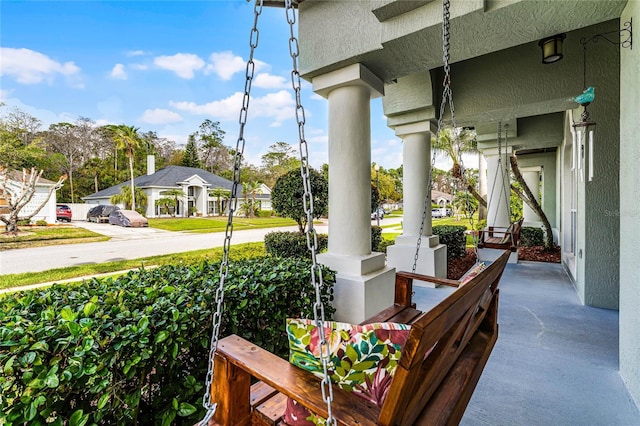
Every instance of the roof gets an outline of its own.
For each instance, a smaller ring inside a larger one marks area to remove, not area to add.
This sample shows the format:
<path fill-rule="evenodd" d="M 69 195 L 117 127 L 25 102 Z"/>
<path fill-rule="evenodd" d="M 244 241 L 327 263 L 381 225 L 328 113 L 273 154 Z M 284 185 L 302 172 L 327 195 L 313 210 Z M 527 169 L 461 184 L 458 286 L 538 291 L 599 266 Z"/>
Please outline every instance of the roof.
<path fill-rule="evenodd" d="M 12 180 L 18 182 L 22 182 L 23 172 L 11 169 L 7 169 L 7 177 Z M 40 177 L 37 182 L 37 185 L 47 185 L 51 186 L 56 184 L 56 182 Z M 27 182 L 30 178 L 31 174 L 29 169 L 26 169 L 26 176 Z"/>
<path fill-rule="evenodd" d="M 153 174 L 140 176 L 134 179 L 134 185 L 142 189 L 152 187 L 179 187 L 178 182 L 183 182 L 196 175 L 199 177 L 213 188 L 223 188 L 231 190 L 233 182 L 202 169 L 190 167 L 178 166 L 167 166 Z M 130 180 L 100 191 L 82 198 L 89 199 L 109 197 L 120 193 L 122 187 L 130 184 Z"/>

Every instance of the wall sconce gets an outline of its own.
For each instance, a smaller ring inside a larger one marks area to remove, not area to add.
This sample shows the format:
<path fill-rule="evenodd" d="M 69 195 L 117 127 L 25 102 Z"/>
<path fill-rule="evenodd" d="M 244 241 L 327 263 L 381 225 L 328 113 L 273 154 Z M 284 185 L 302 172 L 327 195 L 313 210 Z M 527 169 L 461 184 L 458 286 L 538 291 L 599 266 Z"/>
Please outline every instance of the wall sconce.
<path fill-rule="evenodd" d="M 562 50 L 562 46 L 563 42 L 567 35 L 563 33 L 548 37 L 540 40 L 538 44 L 541 48 L 542 52 L 542 64 L 550 64 L 558 61 L 563 58 Z"/>

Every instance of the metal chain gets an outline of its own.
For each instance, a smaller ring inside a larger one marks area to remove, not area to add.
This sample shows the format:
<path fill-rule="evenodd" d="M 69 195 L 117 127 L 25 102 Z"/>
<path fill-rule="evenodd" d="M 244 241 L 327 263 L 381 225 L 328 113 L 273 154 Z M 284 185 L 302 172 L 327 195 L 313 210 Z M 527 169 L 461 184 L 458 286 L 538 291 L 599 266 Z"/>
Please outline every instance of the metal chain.
<path fill-rule="evenodd" d="M 443 82 L 444 89 L 440 107 L 440 111 L 436 136 L 436 146 L 438 145 L 440 134 L 444 126 L 444 113 L 448 102 L 450 106 L 451 114 L 455 130 L 455 115 L 451 88 L 450 63 L 449 65 L 450 57 L 450 11 L 449 13 L 450 4 L 450 0 L 443 0 L 443 67 L 445 75 Z M 431 211 L 431 190 L 433 182 L 433 169 L 435 164 L 436 152 L 434 148 L 432 154 L 431 171 L 428 177 L 421 223 L 418 235 L 412 270 L 412 274 L 416 272 L 417 265 L 427 213 Z"/>
<path fill-rule="evenodd" d="M 211 389 L 214 372 L 214 360 L 218 344 L 224 296 L 224 286 L 228 273 L 229 252 L 233 230 L 233 218 L 238 202 L 237 193 L 240 180 L 241 164 L 245 145 L 244 130 L 246 124 L 250 99 L 250 92 L 255 70 L 254 53 L 259 41 L 258 20 L 263 8 L 263 0 L 256 0 L 254 7 L 254 23 L 250 33 L 250 52 L 246 68 L 246 75 L 244 95 L 239 117 L 239 133 L 236 145 L 233 170 L 233 179 L 228 217 L 225 233 L 225 238 L 223 246 L 223 256 L 219 271 L 220 277 L 215 296 L 216 309 L 212 318 L 212 331 L 208 370 L 206 378 L 203 400 L 203 406 L 207 411 L 205 416 L 198 425 L 205 426 L 213 418 L 217 405 L 211 401 Z"/>
<path fill-rule="evenodd" d="M 502 123 L 503 122 L 499 121 L 497 127 L 497 135 L 498 157 L 498 162 L 496 170 L 494 179 L 491 190 L 491 198 L 487 201 L 489 201 L 488 206 L 493 200 L 493 194 L 495 194 L 495 185 L 496 187 L 498 173 L 502 174 L 502 153 L 501 155 L 502 149 Z M 493 221 L 495 223 L 497 219 L 498 210 L 496 208 Z M 504 185 L 502 185 L 502 189 L 499 198 L 502 199 L 502 191 L 504 191 Z"/>
<path fill-rule="evenodd" d="M 329 345 L 326 339 L 325 330 L 325 317 L 324 306 L 321 299 L 321 290 L 323 286 L 322 268 L 317 262 L 318 239 L 313 224 L 314 217 L 312 188 L 311 184 L 308 147 L 304 132 L 305 114 L 301 101 L 301 81 L 298 66 L 299 47 L 295 31 L 296 15 L 293 0 L 285 0 L 285 10 L 290 30 L 289 47 L 292 63 L 291 80 L 296 102 L 296 119 L 298 127 L 299 140 L 300 166 L 304 189 L 303 200 L 303 205 L 307 220 L 307 227 L 306 232 L 307 246 L 310 251 L 312 260 L 311 273 L 311 278 L 315 291 L 315 302 L 313 306 L 314 314 L 314 320 L 320 340 L 320 354 L 323 370 L 323 378 L 321 382 L 322 399 L 327 405 L 328 416 L 326 420 L 326 425 L 333 425 L 337 424 L 332 412 L 333 391 L 329 373 L 330 359 Z"/>

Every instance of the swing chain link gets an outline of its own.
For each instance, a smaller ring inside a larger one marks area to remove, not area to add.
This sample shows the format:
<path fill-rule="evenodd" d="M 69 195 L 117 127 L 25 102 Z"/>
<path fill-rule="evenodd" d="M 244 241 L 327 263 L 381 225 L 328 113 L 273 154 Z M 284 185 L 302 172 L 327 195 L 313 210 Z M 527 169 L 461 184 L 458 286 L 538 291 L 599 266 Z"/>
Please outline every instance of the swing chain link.
<path fill-rule="evenodd" d="M 435 167 L 436 153 L 436 147 L 438 146 L 440 134 L 444 127 L 444 115 L 447 103 L 448 102 L 450 107 L 454 131 L 455 129 L 455 115 L 451 87 L 450 52 L 450 0 L 443 0 L 443 68 L 445 75 L 443 81 L 443 95 L 441 101 L 435 144 L 432 150 L 431 169 L 428 177 L 420 228 L 418 234 L 418 236 L 412 269 L 412 273 L 416 273 L 417 266 L 422 238 L 426 221 L 427 213 L 431 214 L 431 189 L 433 182 L 433 168 Z"/>
<path fill-rule="evenodd" d="M 240 180 L 241 166 L 245 146 L 244 129 L 246 124 L 250 99 L 250 92 L 255 70 L 254 53 L 259 41 L 258 20 L 263 8 L 263 0 L 256 0 L 254 7 L 254 22 L 250 34 L 250 53 L 246 68 L 246 76 L 243 100 L 239 116 L 240 128 L 235 150 L 232 185 L 228 217 L 225 232 L 225 237 L 223 247 L 223 254 L 219 272 L 220 278 L 215 294 L 216 309 L 212 317 L 212 332 L 209 356 L 209 364 L 207 373 L 203 398 L 203 406 L 206 411 L 205 417 L 199 422 L 199 426 L 206 426 L 213 417 L 215 413 L 217 405 L 211 401 L 211 390 L 214 372 L 214 361 L 218 344 L 224 298 L 224 284 L 228 275 L 229 253 L 233 231 L 233 217 L 237 207 L 238 200 L 237 193 Z"/>
<path fill-rule="evenodd" d="M 323 378 L 321 382 L 322 399 L 327 405 L 328 416 L 326 422 L 327 426 L 337 424 L 332 412 L 333 391 L 329 371 L 330 357 L 329 346 L 327 341 L 324 327 L 325 321 L 325 315 L 324 306 L 321 299 L 321 290 L 323 286 L 322 266 L 318 264 L 316 256 L 318 248 L 317 234 L 313 225 L 314 214 L 313 205 L 313 197 L 310 174 L 308 146 L 304 133 L 305 117 L 305 112 L 301 102 L 301 80 L 298 68 L 299 47 L 295 31 L 296 15 L 293 0 L 285 0 L 285 10 L 290 30 L 289 49 L 292 62 L 291 80 L 296 102 L 296 119 L 298 127 L 300 163 L 300 169 L 304 187 L 303 202 L 304 211 L 306 215 L 307 225 L 306 233 L 307 246 L 310 251 L 312 260 L 311 273 L 311 279 L 315 290 L 314 319 L 320 338 L 320 356 L 323 368 Z"/>

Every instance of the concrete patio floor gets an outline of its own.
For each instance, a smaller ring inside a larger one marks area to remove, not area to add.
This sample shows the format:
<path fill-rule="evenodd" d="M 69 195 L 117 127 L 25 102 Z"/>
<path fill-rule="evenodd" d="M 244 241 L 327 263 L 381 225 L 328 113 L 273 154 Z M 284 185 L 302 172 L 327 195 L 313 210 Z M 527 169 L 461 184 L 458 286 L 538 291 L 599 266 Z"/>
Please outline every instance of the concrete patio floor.
<path fill-rule="evenodd" d="M 618 371 L 618 312 L 584 306 L 580 302 L 569 279 L 561 265 L 535 262 L 523 262 L 508 265 L 500 282 L 499 337 L 461 423 L 466 426 L 483 425 L 618 425 L 625 426 L 640 425 L 640 412 L 625 387 Z M 449 288 L 434 288 L 417 287 L 415 291 L 415 300 L 419 309 L 428 309 L 448 294 Z"/>

